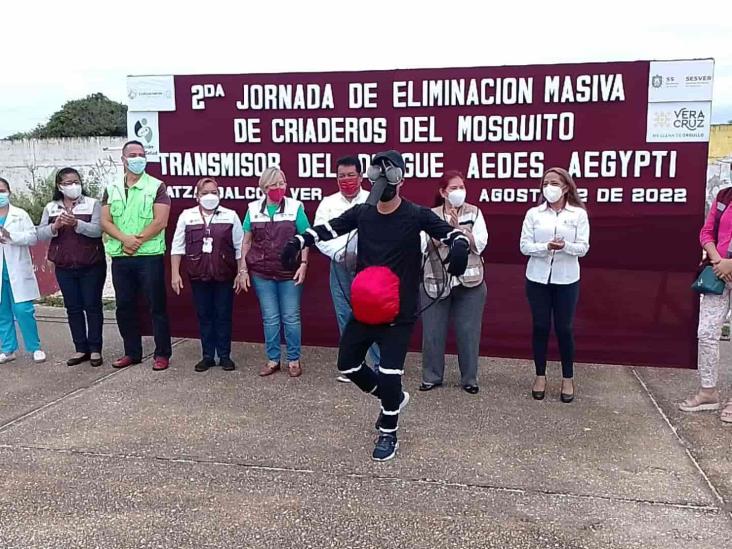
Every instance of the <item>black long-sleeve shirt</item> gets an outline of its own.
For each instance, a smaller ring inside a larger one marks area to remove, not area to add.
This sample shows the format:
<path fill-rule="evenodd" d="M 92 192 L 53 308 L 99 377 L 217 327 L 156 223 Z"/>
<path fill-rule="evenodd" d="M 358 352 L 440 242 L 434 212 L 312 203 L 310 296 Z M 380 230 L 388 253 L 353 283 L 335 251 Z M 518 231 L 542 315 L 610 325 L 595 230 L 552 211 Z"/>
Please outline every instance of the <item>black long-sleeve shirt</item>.
<path fill-rule="evenodd" d="M 357 272 L 371 266 L 385 266 L 392 270 L 400 280 L 400 310 L 394 322 L 399 323 L 407 323 L 416 321 L 419 285 L 421 280 L 422 256 L 420 242 L 420 232 L 424 231 L 431 237 L 450 245 L 454 239 L 462 233 L 441 219 L 429 209 L 403 199 L 396 210 L 388 214 L 381 214 L 376 207 L 365 204 L 357 205 L 325 224 L 313 227 L 311 230 L 316 233 L 319 240 L 328 240 L 358 229 L 357 255 Z"/>

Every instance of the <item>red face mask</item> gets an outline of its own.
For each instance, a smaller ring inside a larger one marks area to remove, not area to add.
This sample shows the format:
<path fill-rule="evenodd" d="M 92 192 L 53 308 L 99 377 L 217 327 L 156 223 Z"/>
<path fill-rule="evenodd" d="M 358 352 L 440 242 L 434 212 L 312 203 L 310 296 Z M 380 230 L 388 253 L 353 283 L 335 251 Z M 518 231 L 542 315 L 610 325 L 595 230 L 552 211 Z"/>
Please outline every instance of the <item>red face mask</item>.
<path fill-rule="evenodd" d="M 358 178 L 349 178 L 345 179 L 338 179 L 338 185 L 341 192 L 345 197 L 350 198 L 354 196 L 359 192 L 360 186 Z"/>
<path fill-rule="evenodd" d="M 286 192 L 285 188 L 274 188 L 267 191 L 267 195 L 270 200 L 275 203 L 279 204 L 284 197 Z"/>

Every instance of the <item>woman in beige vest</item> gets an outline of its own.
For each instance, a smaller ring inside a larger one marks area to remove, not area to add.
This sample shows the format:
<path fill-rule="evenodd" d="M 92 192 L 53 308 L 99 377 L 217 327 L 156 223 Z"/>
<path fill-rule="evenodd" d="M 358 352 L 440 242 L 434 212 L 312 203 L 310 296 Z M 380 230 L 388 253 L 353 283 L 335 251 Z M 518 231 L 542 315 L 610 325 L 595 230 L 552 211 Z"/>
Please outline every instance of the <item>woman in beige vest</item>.
<path fill-rule="evenodd" d="M 488 234 L 483 216 L 478 207 L 465 202 L 466 193 L 464 178 L 460 172 L 450 171 L 440 180 L 434 212 L 441 218 L 466 233 L 471 243 L 471 251 L 465 273 L 459 277 L 448 276 L 443 262 L 448 253 L 447 247 L 423 234 L 422 245 L 425 256 L 421 293 L 423 329 L 423 351 L 421 391 L 428 391 L 442 384 L 445 364 L 445 347 L 449 323 L 453 325 L 456 335 L 462 389 L 471 394 L 478 393 L 477 371 L 482 318 L 486 295 L 483 261 L 481 255 L 487 244 Z"/>

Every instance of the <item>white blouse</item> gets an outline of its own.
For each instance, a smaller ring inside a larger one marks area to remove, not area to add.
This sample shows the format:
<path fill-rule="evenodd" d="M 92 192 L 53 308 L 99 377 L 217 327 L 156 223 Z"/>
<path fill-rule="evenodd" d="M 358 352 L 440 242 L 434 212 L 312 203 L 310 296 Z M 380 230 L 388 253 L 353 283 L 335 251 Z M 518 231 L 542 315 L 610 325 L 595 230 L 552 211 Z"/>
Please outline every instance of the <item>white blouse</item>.
<path fill-rule="evenodd" d="M 530 281 L 546 284 L 572 284 L 580 279 L 579 257 L 583 257 L 589 251 L 589 220 L 585 209 L 567 204 L 561 211 L 556 212 L 545 203 L 528 210 L 523 223 L 520 244 L 520 251 L 529 257 L 525 275 Z M 547 244 L 559 235 L 563 236 L 565 244 L 564 249 L 553 251 L 547 248 Z"/>
<path fill-rule="evenodd" d="M 211 216 L 204 216 L 198 206 L 195 206 L 182 211 L 178 219 L 170 251 L 170 255 L 186 255 L 186 225 L 198 225 L 210 223 L 232 224 L 232 239 L 235 251 L 235 257 L 238 261 L 241 256 L 243 238 L 244 234 L 241 221 L 237 213 L 233 210 L 219 206 Z"/>

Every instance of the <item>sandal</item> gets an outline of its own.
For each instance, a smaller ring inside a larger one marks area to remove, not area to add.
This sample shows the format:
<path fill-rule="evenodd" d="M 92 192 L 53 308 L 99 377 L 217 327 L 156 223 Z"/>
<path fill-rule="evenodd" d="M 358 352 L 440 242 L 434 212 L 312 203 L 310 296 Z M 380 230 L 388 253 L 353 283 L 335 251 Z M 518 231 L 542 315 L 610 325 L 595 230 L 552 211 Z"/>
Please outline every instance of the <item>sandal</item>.
<path fill-rule="evenodd" d="M 727 402 L 725 407 L 720 414 L 720 418 L 722 422 L 732 424 L 732 399 Z"/>
<path fill-rule="evenodd" d="M 288 370 L 290 377 L 298 377 L 302 375 L 302 369 L 299 360 L 295 361 L 290 361 L 288 365 Z"/>
<path fill-rule="evenodd" d="M 268 361 L 266 365 L 259 371 L 259 376 L 263 377 L 268 376 L 273 374 L 281 369 L 280 362 Z"/>
<path fill-rule="evenodd" d="M 701 400 L 698 393 L 678 404 L 678 408 L 682 411 L 686 412 L 715 411 L 719 409 L 720 405 L 719 401 L 715 402 L 706 402 Z"/>

